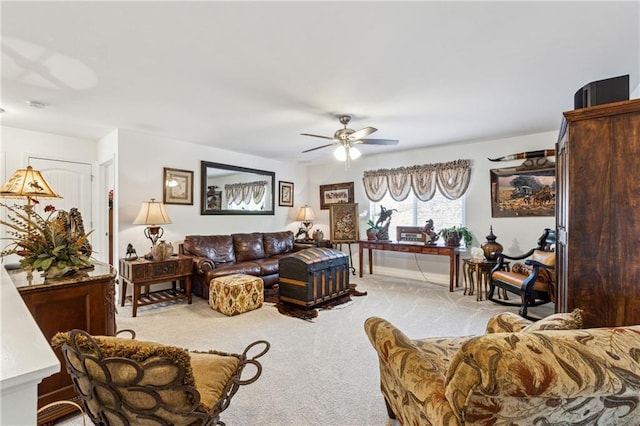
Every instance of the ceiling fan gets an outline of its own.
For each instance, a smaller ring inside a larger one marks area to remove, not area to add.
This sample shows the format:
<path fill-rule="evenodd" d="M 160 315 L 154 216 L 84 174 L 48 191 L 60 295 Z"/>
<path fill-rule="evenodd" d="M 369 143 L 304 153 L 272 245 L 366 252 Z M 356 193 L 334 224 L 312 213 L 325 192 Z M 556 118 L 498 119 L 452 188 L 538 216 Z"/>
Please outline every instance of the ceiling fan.
<path fill-rule="evenodd" d="M 337 149 L 333 152 L 338 160 L 346 161 L 348 166 L 349 161 L 357 158 L 362 154 L 353 145 L 359 144 L 376 145 L 396 145 L 400 141 L 391 139 L 368 139 L 367 136 L 377 131 L 377 129 L 369 126 L 356 131 L 347 127 L 351 119 L 351 115 L 338 115 L 337 118 L 344 127 L 336 131 L 333 137 L 305 133 L 301 133 L 301 135 L 314 137 L 331 140 L 334 142 L 303 151 L 301 152 L 304 153 L 331 146 L 338 145 Z"/>

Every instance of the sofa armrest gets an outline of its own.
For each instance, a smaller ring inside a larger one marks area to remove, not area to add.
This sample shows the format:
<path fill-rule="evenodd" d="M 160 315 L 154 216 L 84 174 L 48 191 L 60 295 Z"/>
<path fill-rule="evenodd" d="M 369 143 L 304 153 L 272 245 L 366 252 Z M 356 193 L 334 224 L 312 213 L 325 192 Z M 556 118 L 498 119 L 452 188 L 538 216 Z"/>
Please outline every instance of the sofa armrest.
<path fill-rule="evenodd" d="M 189 254 L 182 254 L 185 256 L 191 257 L 193 260 L 193 268 L 195 273 L 199 275 L 205 275 L 206 271 L 210 270 L 215 269 L 215 263 L 211 259 L 204 257 L 197 256 Z"/>
<path fill-rule="evenodd" d="M 386 320 L 376 317 L 371 317 L 365 321 L 365 330 L 371 343 L 377 352 L 379 356 L 381 388 L 387 402 L 402 424 L 418 424 L 423 423 L 425 418 L 438 419 L 438 424 L 454 424 L 455 417 L 448 402 L 444 398 L 444 372 L 440 361 L 445 355 L 440 352 L 447 352 L 445 345 L 441 346 L 435 345 L 430 349 L 425 348 L 425 344 L 420 348 L 398 329 Z"/>
<path fill-rule="evenodd" d="M 292 252 L 296 252 L 310 248 L 312 246 L 302 244 L 294 243 L 293 247 Z"/>
<path fill-rule="evenodd" d="M 485 334 L 495 333 L 516 332 L 520 331 L 529 325 L 533 324 L 533 322 L 518 315 L 510 312 L 504 312 L 495 315 L 489 319 L 485 330 Z"/>
<path fill-rule="evenodd" d="M 494 333 L 469 339 L 460 349 L 451 362 L 446 375 L 447 381 L 445 395 L 459 420 L 471 423 L 484 419 L 489 424 L 491 419 L 499 419 L 506 424 L 533 424 L 533 418 L 547 418 L 551 424 L 554 419 L 575 420 L 573 416 L 588 410 L 594 412 L 619 409 L 626 412 L 626 408 L 611 404 L 607 405 L 607 401 L 622 400 L 628 397 L 636 398 L 640 390 L 640 326 L 571 330 L 557 330 L 526 333 Z M 573 410 L 581 404 L 585 404 L 582 410 Z M 522 418 L 528 412 L 531 418 Z"/>

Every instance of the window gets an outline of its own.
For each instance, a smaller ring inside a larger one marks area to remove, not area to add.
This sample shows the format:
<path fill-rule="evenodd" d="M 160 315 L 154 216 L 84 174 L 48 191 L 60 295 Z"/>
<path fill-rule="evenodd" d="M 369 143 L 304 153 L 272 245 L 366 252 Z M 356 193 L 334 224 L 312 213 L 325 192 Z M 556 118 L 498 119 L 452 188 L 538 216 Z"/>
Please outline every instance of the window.
<path fill-rule="evenodd" d="M 396 201 L 387 193 L 380 202 L 370 202 L 370 217 L 375 221 L 380 212 L 380 205 L 388 209 L 396 209 L 391 218 L 392 223 L 389 232 L 391 238 L 395 238 L 395 226 L 424 226 L 428 219 L 433 219 L 436 233 L 443 228 L 464 225 L 465 221 L 464 213 L 465 211 L 465 197 L 463 196 L 455 200 L 451 200 L 443 196 L 440 191 L 436 191 L 435 196 L 430 200 L 425 202 L 417 200 L 414 194 L 410 193 L 408 197 L 403 201 Z"/>

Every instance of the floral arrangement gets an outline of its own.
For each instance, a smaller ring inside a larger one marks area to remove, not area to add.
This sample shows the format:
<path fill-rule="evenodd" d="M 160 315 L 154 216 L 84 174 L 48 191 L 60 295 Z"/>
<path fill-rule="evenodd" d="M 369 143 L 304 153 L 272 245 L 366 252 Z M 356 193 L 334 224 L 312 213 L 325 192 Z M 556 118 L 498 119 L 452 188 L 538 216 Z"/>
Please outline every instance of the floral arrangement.
<path fill-rule="evenodd" d="M 0 252 L 0 258 L 13 254 L 21 255 L 20 266 L 27 271 L 45 271 L 45 276 L 53 276 L 91 266 L 90 258 L 91 252 L 91 247 L 87 239 L 91 233 L 76 232 L 69 226 L 68 215 L 63 210 L 57 211 L 53 205 L 48 205 L 43 209 L 48 216 L 44 217 L 34 211 L 32 206 L 7 205 L 0 203 L 0 205 L 6 208 L 9 212 L 7 221 L 0 220 L 0 224 L 8 226 L 7 239 L 13 241 Z"/>

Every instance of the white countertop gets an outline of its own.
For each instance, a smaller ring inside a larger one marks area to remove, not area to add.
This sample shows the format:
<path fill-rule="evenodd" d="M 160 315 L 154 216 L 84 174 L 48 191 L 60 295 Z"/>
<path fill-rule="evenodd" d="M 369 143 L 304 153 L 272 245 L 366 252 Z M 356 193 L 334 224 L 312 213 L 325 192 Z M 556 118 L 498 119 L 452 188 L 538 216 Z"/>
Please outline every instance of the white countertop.
<path fill-rule="evenodd" d="M 0 390 L 4 394 L 12 389 L 32 382 L 39 383 L 45 378 L 60 371 L 61 365 L 53 350 L 36 323 L 3 265 L 0 266 Z"/>

